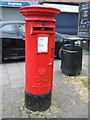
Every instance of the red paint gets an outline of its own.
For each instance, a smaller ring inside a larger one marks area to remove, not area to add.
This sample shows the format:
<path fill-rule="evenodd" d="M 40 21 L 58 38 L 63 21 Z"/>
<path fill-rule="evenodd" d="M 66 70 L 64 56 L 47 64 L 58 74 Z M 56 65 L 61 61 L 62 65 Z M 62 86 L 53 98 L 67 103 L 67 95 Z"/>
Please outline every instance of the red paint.
<path fill-rule="evenodd" d="M 26 65 L 26 91 L 32 94 L 36 94 L 36 95 L 40 94 L 44 94 L 47 93 L 52 90 L 53 75 L 53 71 L 54 53 L 54 48 L 55 30 L 55 21 L 54 17 L 60 13 L 60 12 L 58 9 L 44 6 L 40 5 L 38 5 L 36 6 L 21 7 L 20 9 L 20 11 L 25 17 L 26 26 L 25 43 L 25 49 L 26 55 L 25 59 Z"/>

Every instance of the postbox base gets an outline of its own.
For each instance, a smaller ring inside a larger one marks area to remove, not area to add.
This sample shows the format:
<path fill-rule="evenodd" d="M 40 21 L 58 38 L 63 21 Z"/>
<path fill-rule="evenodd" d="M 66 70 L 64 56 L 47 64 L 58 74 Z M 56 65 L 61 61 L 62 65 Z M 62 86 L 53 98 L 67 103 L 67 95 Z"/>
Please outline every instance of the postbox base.
<path fill-rule="evenodd" d="M 29 93 L 25 91 L 25 105 L 27 109 L 34 111 L 44 111 L 48 109 L 51 105 L 51 95 L 52 91 L 51 91 L 48 93 L 40 95 L 34 95 Z"/>

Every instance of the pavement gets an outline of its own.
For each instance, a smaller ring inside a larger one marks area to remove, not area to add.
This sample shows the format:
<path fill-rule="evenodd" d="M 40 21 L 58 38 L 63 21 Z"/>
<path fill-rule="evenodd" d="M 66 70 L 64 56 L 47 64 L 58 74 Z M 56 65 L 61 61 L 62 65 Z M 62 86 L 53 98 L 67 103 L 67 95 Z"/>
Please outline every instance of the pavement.
<path fill-rule="evenodd" d="M 54 62 L 54 78 L 53 85 L 52 100 L 52 104 L 50 108 L 46 111 L 42 112 L 34 112 L 26 109 L 24 105 L 24 101 L 25 83 L 25 62 L 23 61 L 19 61 L 6 63 L 0 64 L 0 96 L 2 92 L 2 97 L 0 97 L 0 105 L 1 103 L 2 107 L 0 107 L 0 114 L 2 114 L 2 118 L 46 118 L 44 119 L 51 118 L 88 118 L 88 90 L 78 78 L 83 78 L 88 76 L 88 53 L 83 53 L 82 71 L 80 75 L 72 77 L 67 76 L 62 73 L 60 69 L 61 62 L 59 59 L 55 59 Z"/>

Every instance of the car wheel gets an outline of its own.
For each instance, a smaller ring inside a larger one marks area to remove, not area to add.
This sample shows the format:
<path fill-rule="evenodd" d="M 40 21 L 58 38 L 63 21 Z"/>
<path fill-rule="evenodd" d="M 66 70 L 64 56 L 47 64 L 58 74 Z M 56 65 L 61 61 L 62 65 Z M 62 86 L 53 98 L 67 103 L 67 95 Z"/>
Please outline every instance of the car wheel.
<path fill-rule="evenodd" d="M 60 60 L 61 59 L 62 47 L 61 47 L 58 52 L 57 56 Z"/>
<path fill-rule="evenodd" d="M 2 63 L 4 63 L 4 58 L 2 56 Z"/>

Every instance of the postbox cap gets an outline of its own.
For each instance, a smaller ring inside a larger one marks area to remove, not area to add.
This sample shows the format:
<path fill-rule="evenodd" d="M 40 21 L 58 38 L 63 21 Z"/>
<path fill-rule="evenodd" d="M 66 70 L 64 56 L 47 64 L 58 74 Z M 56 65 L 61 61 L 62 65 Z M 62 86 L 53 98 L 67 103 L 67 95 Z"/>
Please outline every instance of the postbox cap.
<path fill-rule="evenodd" d="M 56 15 L 60 14 L 60 10 L 56 8 L 50 7 L 43 5 L 32 5 L 30 6 L 21 7 L 20 9 L 20 13 L 21 12 L 23 16 L 28 17 L 30 17 L 35 16 L 33 17 L 37 16 L 35 17 L 40 16 L 46 17 L 45 16 L 48 18 L 49 17 L 53 17 L 51 18 L 58 16 Z"/>

